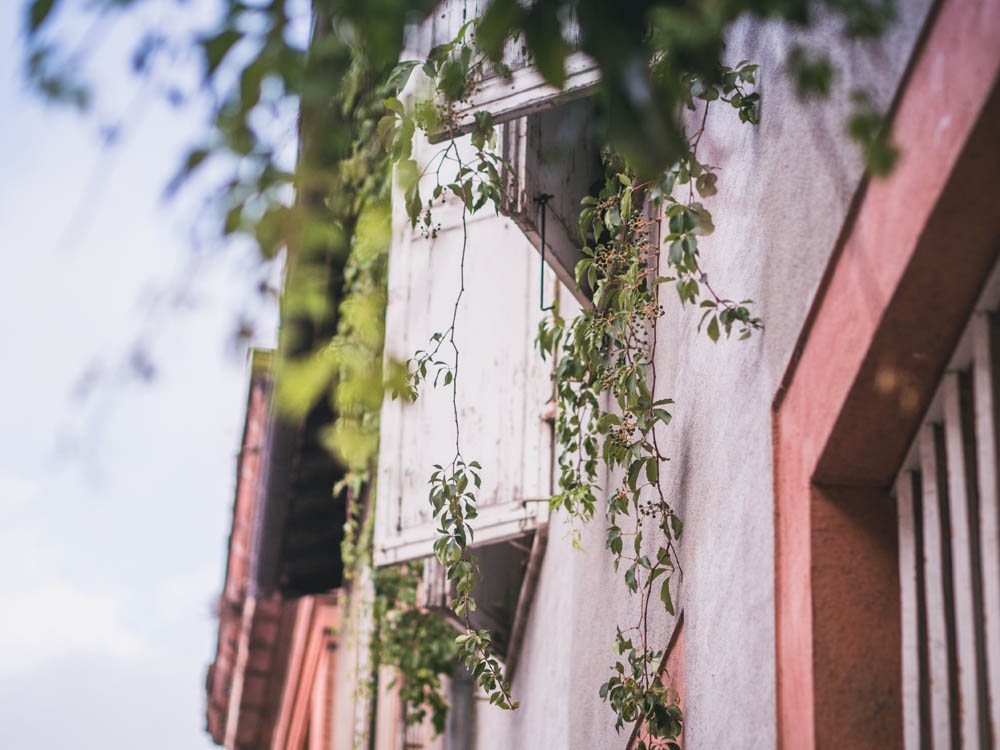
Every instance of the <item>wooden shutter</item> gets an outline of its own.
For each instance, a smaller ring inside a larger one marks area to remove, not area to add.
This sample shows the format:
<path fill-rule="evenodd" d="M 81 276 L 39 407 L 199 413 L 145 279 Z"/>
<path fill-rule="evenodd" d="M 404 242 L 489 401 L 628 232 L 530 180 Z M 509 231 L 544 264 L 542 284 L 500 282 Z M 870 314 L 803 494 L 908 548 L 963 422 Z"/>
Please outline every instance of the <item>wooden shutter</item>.
<path fill-rule="evenodd" d="M 455 338 L 459 348 L 458 404 L 462 452 L 466 462 L 477 461 L 483 466 L 478 518 L 474 522 L 476 544 L 508 538 L 534 528 L 540 517 L 547 517 L 547 503 L 537 501 L 551 495 L 551 424 L 544 418 L 551 396 L 551 363 L 543 362 L 533 343 L 543 313 L 539 308 L 540 262 L 528 240 L 513 222 L 486 207 L 463 222 L 460 204 L 453 199 L 435 208 L 436 236 L 428 237 L 412 229 L 399 200 L 394 201 L 386 329 L 386 360 L 407 361 L 417 350 L 432 347 L 431 335 L 448 330 L 461 283 L 460 266 L 465 233 L 464 293 L 458 308 Z M 435 464 L 449 465 L 455 455 L 455 428 L 450 386 L 434 386 L 429 378 L 415 403 L 386 399 L 382 412 L 374 553 L 377 566 L 429 556 L 436 533 L 428 498 L 428 480 Z M 549 297 L 554 293 L 555 279 L 547 269 L 544 282 Z M 435 147 L 424 144 L 416 157 L 423 164 Z M 440 359 L 450 360 L 453 354 L 447 342 L 440 348 Z"/>
<path fill-rule="evenodd" d="M 575 284 L 575 266 L 583 256 L 580 250 L 584 243 L 577 229 L 577 221 L 581 208 L 581 199 L 591 193 L 595 184 L 603 186 L 604 171 L 589 101 L 578 101 L 509 122 L 503 126 L 501 144 L 503 157 L 509 166 L 509 177 L 501 211 L 512 218 L 536 249 L 541 249 L 544 229 L 545 261 L 566 289 L 571 292 L 580 304 L 589 307 L 592 301 Z M 539 202 L 545 196 L 549 196 L 544 207 Z"/>
<path fill-rule="evenodd" d="M 473 114 L 478 111 L 489 111 L 497 125 L 589 95 L 599 82 L 598 69 L 593 59 L 581 52 L 570 53 L 565 64 L 566 79 L 562 88 L 557 89 L 547 84 L 526 55 L 523 42 L 509 39 L 502 59 L 512 72 L 509 78 L 498 75 L 491 75 L 482 80 L 469 100 L 456 112 L 458 131 L 466 134 L 473 125 Z M 454 39 L 463 24 L 482 15 L 489 0 L 442 0 L 420 26 L 412 30 L 407 46 L 409 55 L 422 60 L 435 45 L 446 43 Z M 444 139 L 447 135 L 443 132 L 431 137 L 432 142 Z M 571 30 L 567 35 L 572 43 L 573 35 Z"/>
<path fill-rule="evenodd" d="M 581 199 L 590 192 L 592 185 L 603 177 L 599 142 L 593 129 L 592 104 L 585 98 L 595 90 L 599 77 L 595 62 L 581 52 L 570 53 L 566 61 L 566 79 L 562 90 L 547 85 L 517 40 L 509 41 L 503 59 L 512 72 L 509 78 L 493 74 L 480 82 L 470 100 L 461 104 L 449 132 L 467 133 L 472 125 L 475 112 L 488 111 L 502 131 L 502 154 L 509 165 L 505 198 L 500 209 L 518 225 L 536 249 L 542 247 L 542 207 L 538 199 L 545 195 L 553 196 L 544 208 L 546 261 L 558 278 L 583 306 L 590 306 L 590 299 L 576 288 L 574 274 L 582 243 L 576 228 Z M 464 23 L 482 14 L 489 0 L 443 0 L 420 25 L 410 30 L 404 59 L 424 59 L 435 45 L 452 41 Z M 445 131 L 430 136 L 431 143 L 446 139 Z"/>

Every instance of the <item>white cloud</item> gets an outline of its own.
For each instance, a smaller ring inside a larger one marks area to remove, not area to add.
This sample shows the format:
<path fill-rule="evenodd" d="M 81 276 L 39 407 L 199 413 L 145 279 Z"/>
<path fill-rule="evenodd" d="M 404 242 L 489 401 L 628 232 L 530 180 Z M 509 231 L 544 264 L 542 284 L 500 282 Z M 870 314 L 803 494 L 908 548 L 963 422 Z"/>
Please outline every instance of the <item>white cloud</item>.
<path fill-rule="evenodd" d="M 125 598 L 118 592 L 77 584 L 69 576 L 59 548 L 46 538 L 41 528 L 44 518 L 33 501 L 40 496 L 40 485 L 0 469 L 0 586 L 4 599 L 0 622 L 0 642 L 4 647 L 4 658 L 0 660 L 0 677 L 22 674 L 48 661 L 70 654 L 91 654 L 131 661 L 143 658 L 150 653 L 140 637 L 129 630 L 124 621 Z"/>
<path fill-rule="evenodd" d="M 10 472 L 0 469 L 0 511 L 24 506 L 32 500 L 38 494 L 39 488 L 36 482 L 18 476 Z"/>
<path fill-rule="evenodd" d="M 149 652 L 142 640 L 126 628 L 122 620 L 123 602 L 111 594 L 88 592 L 61 581 L 52 581 L 31 590 L 22 592 L 6 602 L 7 612 L 0 621 L 0 642 L 5 644 L 5 657 L 0 662 L 0 675 L 16 675 L 36 668 L 46 662 L 71 654 L 99 655 L 130 663 L 146 658 Z"/>
<path fill-rule="evenodd" d="M 169 620 L 189 622 L 207 620 L 211 615 L 212 609 L 219 592 L 221 581 L 217 570 L 206 568 L 188 575 L 173 578 L 164 582 L 157 598 L 161 617 Z"/>

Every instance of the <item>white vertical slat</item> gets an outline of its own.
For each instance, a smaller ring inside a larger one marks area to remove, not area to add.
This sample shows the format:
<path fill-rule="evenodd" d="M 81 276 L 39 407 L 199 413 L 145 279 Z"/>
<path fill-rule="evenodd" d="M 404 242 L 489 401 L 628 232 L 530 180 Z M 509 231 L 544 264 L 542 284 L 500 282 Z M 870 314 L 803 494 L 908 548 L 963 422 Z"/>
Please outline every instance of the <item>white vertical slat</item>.
<path fill-rule="evenodd" d="M 918 750 L 920 746 L 920 679 L 919 656 L 921 646 L 918 635 L 917 567 L 915 537 L 913 478 L 911 471 L 904 471 L 898 480 L 896 492 L 899 536 L 898 558 L 899 562 L 901 623 L 902 627 L 902 689 L 904 744 L 905 750 Z"/>
<path fill-rule="evenodd" d="M 969 497 L 970 489 L 966 458 L 975 448 L 966 442 L 963 427 L 963 414 L 960 392 L 960 374 L 949 371 L 943 382 L 943 399 L 952 548 L 952 563 L 957 655 L 958 659 L 959 713 L 963 747 L 981 748 L 979 725 L 977 657 L 976 634 L 978 615 L 973 588 L 979 570 L 974 570 L 975 561 L 972 555 L 972 535 L 979 531 L 970 527 L 969 503 L 977 500 Z"/>
<path fill-rule="evenodd" d="M 997 374 L 994 365 L 995 351 L 992 343 L 997 323 L 992 314 L 977 314 L 972 321 L 973 365 L 973 381 L 980 507 L 980 549 L 982 569 L 986 661 L 989 692 L 989 718 L 994 741 L 1000 740 L 1000 521 L 998 495 L 998 434 L 996 392 L 995 387 Z"/>
<path fill-rule="evenodd" d="M 927 607 L 932 746 L 936 750 L 951 750 L 950 728 L 950 702 L 947 643 L 946 609 L 941 541 L 942 522 L 948 522 L 940 518 L 938 500 L 939 492 L 937 450 L 933 424 L 921 427 L 919 438 L 919 452 L 923 483 L 923 512 L 925 548 L 925 574 Z"/>

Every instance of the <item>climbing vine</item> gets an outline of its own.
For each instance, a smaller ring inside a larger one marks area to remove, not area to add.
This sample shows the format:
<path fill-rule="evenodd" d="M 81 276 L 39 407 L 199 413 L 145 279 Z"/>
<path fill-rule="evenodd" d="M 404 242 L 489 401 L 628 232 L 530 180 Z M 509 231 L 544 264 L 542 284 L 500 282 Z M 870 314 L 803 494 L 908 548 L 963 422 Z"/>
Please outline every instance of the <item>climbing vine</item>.
<path fill-rule="evenodd" d="M 439 615 L 421 607 L 417 597 L 424 568 L 418 563 L 376 568 L 373 564 L 372 539 L 377 491 L 375 482 L 381 409 L 386 383 L 398 378 L 392 367 L 383 373 L 387 273 L 391 231 L 390 205 L 391 155 L 377 137 L 377 121 L 389 112 L 384 102 L 398 94 L 403 81 L 391 69 L 381 74 L 370 69 L 359 50 L 338 99 L 357 122 L 357 136 L 348 156 L 337 165 L 352 178 L 353 199 L 335 225 L 343 230 L 350 251 L 343 267 L 343 284 L 335 334 L 291 373 L 294 392 L 304 410 L 331 380 L 336 416 L 321 435 L 325 446 L 347 471 L 332 489 L 333 501 L 347 503 L 346 523 L 340 552 L 351 611 L 368 622 L 351 636 L 364 640 L 361 631 L 366 629 L 368 675 L 358 674 L 355 686 L 355 702 L 372 707 L 381 667 L 391 667 L 407 725 L 429 720 L 436 733 L 443 732 L 449 706 L 443 692 L 443 678 L 451 675 L 458 662 L 457 631 Z M 312 389 L 303 387 L 303 379 L 315 383 Z M 366 738 L 355 736 L 356 747 Z"/>
<path fill-rule="evenodd" d="M 555 359 L 555 390 L 558 407 L 555 435 L 559 446 L 559 490 L 550 504 L 585 522 L 594 518 L 602 465 L 608 477 L 621 477 L 608 489 L 606 547 L 629 592 L 639 597 L 635 623 L 616 631 L 615 650 L 619 657 L 599 692 L 615 712 L 617 730 L 640 719 L 650 737 L 678 738 L 683 720 L 675 691 L 659 682 L 656 671 L 664 654 L 648 638 L 650 603 L 655 600 L 671 615 L 675 614 L 671 587 L 682 573 L 676 547 L 684 526 L 664 488 L 662 473 L 669 458 L 661 447 L 661 430 L 670 423 L 673 400 L 660 393 L 657 380 L 657 323 L 665 313 L 660 287 L 672 284 L 681 305 L 695 304 L 704 309 L 699 325 L 713 342 L 735 330 L 745 339 L 762 324 L 750 311 L 748 299 L 737 303 L 716 294 L 701 263 L 698 240 L 714 231 L 711 214 L 696 197 L 707 197 L 717 192 L 718 169 L 698 159 L 698 149 L 713 102 L 721 100 L 736 109 L 742 122 L 756 123 L 758 94 L 747 89 L 755 83 L 757 66 L 745 61 L 723 70 L 717 86 L 689 77 L 689 108 L 696 111 L 695 100 L 701 100 L 699 125 L 690 137 L 687 153 L 656 183 L 638 183 L 622 160 L 606 153 L 607 180 L 599 195 L 584 197 L 577 227 L 586 244 L 576 270 L 577 284 L 591 293 L 594 305 L 569 322 L 556 315 L 541 324 L 537 342 L 543 355 Z M 662 241 L 658 240 L 660 224 L 667 225 Z"/>
<path fill-rule="evenodd" d="M 475 152 L 469 160 L 463 154 L 453 128 L 457 103 L 467 99 L 488 60 L 467 35 L 473 21 L 462 26 L 454 40 L 434 48 L 420 69 L 434 85 L 432 91 L 414 99 L 409 110 L 397 98 L 386 102 L 396 117 L 384 121 L 379 130 L 386 133 L 399 166 L 399 178 L 412 226 L 432 235 L 437 231 L 432 214 L 435 205 L 451 195 L 460 205 L 462 240 L 459 261 L 459 283 L 448 328 L 432 335 L 427 349 L 416 352 L 409 364 L 410 381 L 404 392 L 409 399 L 416 399 L 420 386 L 433 374 L 433 385 L 450 388 L 454 427 L 454 453 L 448 461 L 434 466 L 429 482 L 429 501 L 440 532 L 433 546 L 435 556 L 445 568 L 447 579 L 454 584 L 455 596 L 448 605 L 464 625 L 464 631 L 455 638 L 460 658 L 494 705 L 515 710 L 519 705 L 511 696 L 509 684 L 493 651 L 490 631 L 472 627 L 471 616 L 477 606 L 472 594 L 479 576 L 477 556 L 471 551 L 477 492 L 481 486 L 481 464 L 463 456 L 458 401 L 461 354 L 456 338 L 459 308 L 465 292 L 465 260 L 469 242 L 467 217 L 490 203 L 499 205 L 503 187 L 501 180 L 502 160 L 492 149 L 496 137 L 489 114 L 477 114 L 470 142 Z M 446 144 L 429 158 L 422 169 L 412 157 L 413 134 L 419 129 L 424 132 L 448 131 Z M 433 176 L 431 195 L 424 203 L 420 193 L 421 177 Z M 411 71 L 417 64 L 405 61 L 399 70 Z"/>

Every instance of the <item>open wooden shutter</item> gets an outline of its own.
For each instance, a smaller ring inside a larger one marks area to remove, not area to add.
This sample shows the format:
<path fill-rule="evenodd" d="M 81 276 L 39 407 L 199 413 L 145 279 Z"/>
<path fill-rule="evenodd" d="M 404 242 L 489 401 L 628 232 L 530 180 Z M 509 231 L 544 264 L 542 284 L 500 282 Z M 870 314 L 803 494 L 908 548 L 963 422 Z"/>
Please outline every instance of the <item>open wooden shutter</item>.
<path fill-rule="evenodd" d="M 509 177 L 501 210 L 519 226 L 535 249 L 542 249 L 544 233 L 545 261 L 566 289 L 572 293 L 580 304 L 589 307 L 592 301 L 576 286 L 575 267 L 583 256 L 580 249 L 584 242 L 577 229 L 577 221 L 581 208 L 581 199 L 603 184 L 604 169 L 601 162 L 599 142 L 593 124 L 590 101 L 577 101 L 509 122 L 502 126 L 501 152 L 509 167 Z"/>
<path fill-rule="evenodd" d="M 557 89 L 547 84 L 526 55 L 523 43 L 518 39 L 508 41 L 502 61 L 512 71 L 509 78 L 499 75 L 491 75 L 480 82 L 472 96 L 456 113 L 459 132 L 466 133 L 472 128 L 474 112 L 489 111 L 495 124 L 500 124 L 548 109 L 588 95 L 593 92 L 599 80 L 598 68 L 592 58 L 579 51 L 571 53 L 567 58 L 565 66 L 566 77 L 563 88 Z M 427 18 L 412 33 L 407 45 L 413 57 L 423 60 L 433 47 L 453 40 L 464 23 L 482 15 L 490 0 L 443 0 Z M 443 140 L 447 135 L 443 132 L 431 137 L 432 142 Z"/>
<path fill-rule="evenodd" d="M 564 286 L 585 306 L 591 305 L 588 297 L 577 290 L 574 275 L 582 244 L 575 225 L 582 199 L 603 176 L 599 143 L 593 128 L 592 106 L 588 98 L 600 80 L 595 62 L 579 51 L 566 58 L 566 82 L 561 90 L 546 84 L 518 41 L 510 41 L 505 52 L 504 63 L 512 69 L 509 79 L 495 74 L 482 81 L 470 99 L 459 108 L 452 132 L 469 132 L 475 112 L 488 111 L 497 125 L 502 125 L 502 153 L 509 166 L 506 195 L 500 210 L 514 220 L 537 250 L 542 247 L 542 197 L 553 196 L 544 208 L 546 260 Z M 405 58 L 424 59 L 434 46 L 453 40 L 463 24 L 483 13 L 489 0 L 445 0 L 411 33 Z M 432 143 L 445 139 L 445 132 L 431 135 Z"/>
<path fill-rule="evenodd" d="M 476 544 L 510 538 L 533 528 L 547 513 L 547 502 L 538 502 L 551 494 L 551 424 L 544 418 L 551 394 L 551 363 L 543 362 L 533 343 L 543 313 L 538 307 L 541 267 L 530 243 L 514 223 L 486 207 L 463 223 L 461 205 L 453 199 L 435 207 L 436 236 L 428 237 L 411 228 L 400 199 L 394 202 L 394 227 L 389 270 L 386 345 L 387 360 L 407 361 L 418 350 L 432 348 L 431 335 L 448 330 L 460 285 L 461 257 L 465 241 L 464 292 L 458 308 L 455 338 L 461 354 L 458 375 L 458 407 L 464 460 L 483 465 L 478 517 L 474 522 Z M 434 387 L 430 378 L 414 403 L 387 399 L 382 412 L 374 553 L 377 566 L 429 556 L 436 533 L 428 498 L 428 480 L 435 464 L 449 465 L 455 454 L 455 428 L 450 386 Z M 547 269 L 544 282 L 548 296 L 554 294 L 555 280 Z M 424 143 L 416 157 L 421 162 L 435 148 Z M 448 343 L 441 346 L 439 359 L 451 359 L 452 353 Z"/>

